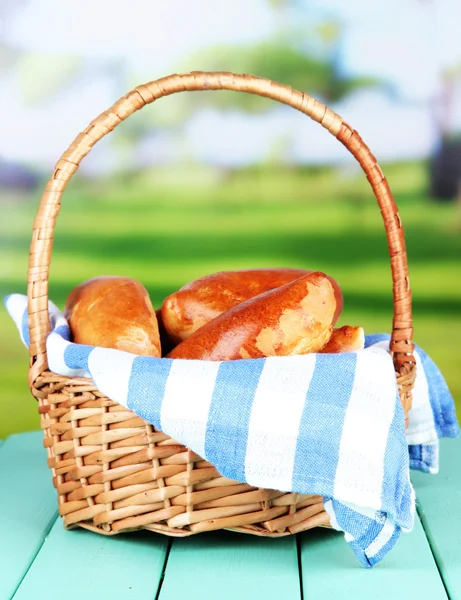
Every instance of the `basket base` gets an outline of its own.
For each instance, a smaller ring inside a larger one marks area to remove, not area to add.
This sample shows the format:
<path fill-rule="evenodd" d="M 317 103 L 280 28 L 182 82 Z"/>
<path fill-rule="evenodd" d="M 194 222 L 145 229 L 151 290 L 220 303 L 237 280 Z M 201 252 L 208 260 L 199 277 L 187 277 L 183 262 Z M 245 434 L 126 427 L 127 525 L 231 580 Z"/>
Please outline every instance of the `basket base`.
<path fill-rule="evenodd" d="M 267 537 L 280 537 L 330 523 L 321 497 L 258 488 L 222 477 L 214 466 L 122 406 L 103 395 L 89 379 L 69 378 L 45 371 L 35 382 L 34 394 L 39 400 L 39 409 L 49 465 L 58 494 L 59 512 L 66 528 L 79 526 L 104 535 L 110 535 L 143 529 L 170 536 L 181 537 L 221 529 Z"/>

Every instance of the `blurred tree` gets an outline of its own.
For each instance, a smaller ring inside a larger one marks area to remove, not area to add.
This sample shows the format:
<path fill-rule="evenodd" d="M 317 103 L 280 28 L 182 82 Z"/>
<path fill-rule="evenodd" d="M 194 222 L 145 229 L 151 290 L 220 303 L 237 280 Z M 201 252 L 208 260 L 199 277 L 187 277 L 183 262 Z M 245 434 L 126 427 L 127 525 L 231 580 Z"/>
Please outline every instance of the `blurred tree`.
<path fill-rule="evenodd" d="M 461 131 L 456 130 L 453 115 L 456 104 L 461 97 L 461 62 L 442 72 L 442 86 L 441 93 L 434 103 L 434 117 L 439 140 L 438 146 L 430 162 L 430 195 L 437 200 L 453 200 L 457 197 L 461 204 Z"/>
<path fill-rule="evenodd" d="M 33 106 L 49 100 L 73 83 L 85 68 L 84 61 L 80 57 L 65 55 L 58 56 L 47 53 L 24 53 L 18 58 L 15 70 L 18 85 L 21 92 L 21 97 L 25 105 Z M 36 85 L 39 80 L 41 85 Z"/>
<path fill-rule="evenodd" d="M 231 46 L 227 45 L 209 47 L 190 54 L 177 65 L 177 72 L 185 72 L 193 70 L 214 71 L 229 71 L 237 73 L 250 73 L 287 84 L 294 88 L 304 91 L 328 103 L 336 102 L 359 89 L 382 84 L 374 77 L 343 77 L 336 67 L 336 54 L 342 26 L 334 21 L 322 21 L 318 23 L 282 30 L 270 38 L 252 45 Z M 167 103 L 160 104 L 149 115 L 152 125 L 168 127 L 180 126 L 199 107 L 211 107 L 221 110 L 241 110 L 247 112 L 258 112 L 274 109 L 274 104 L 265 98 L 249 94 L 238 94 L 223 91 L 218 93 L 198 92 L 191 95 L 180 94 L 169 98 Z M 283 9 L 289 0 L 274 0 Z"/>
<path fill-rule="evenodd" d="M 177 73 L 196 70 L 209 71 L 224 71 L 253 74 L 287 84 L 296 89 L 304 91 L 329 104 L 339 100 L 359 89 L 380 85 L 381 81 L 371 77 L 344 77 L 337 68 L 337 54 L 342 31 L 342 25 L 334 20 L 321 19 L 313 22 L 295 19 L 291 13 L 291 0 L 272 0 L 271 4 L 278 13 L 278 31 L 269 38 L 251 45 L 216 45 L 191 53 L 177 65 Z M 178 134 L 184 122 L 199 109 L 212 108 L 221 111 L 240 111 L 252 113 L 274 110 L 275 104 L 266 98 L 251 94 L 237 94 L 225 91 L 211 93 L 203 91 L 192 94 L 177 94 L 168 98 L 168 102 L 160 102 L 149 114 L 148 119 L 153 128 L 168 128 L 170 135 L 176 130 Z M 292 139 L 284 134 L 283 139 L 273 141 L 274 145 L 267 149 L 266 158 L 272 162 L 277 155 L 279 162 L 284 162 L 284 156 L 288 156 Z"/>
<path fill-rule="evenodd" d="M 177 66 L 177 71 L 202 70 L 222 70 L 259 75 L 278 81 L 307 92 L 328 103 L 334 102 L 361 88 L 379 84 L 374 78 L 342 77 L 336 66 L 336 55 L 342 30 L 341 23 L 316 14 L 307 19 L 295 0 L 268 0 L 275 14 L 276 31 L 272 36 L 251 45 L 222 45 L 207 47 L 189 54 Z M 22 98 L 30 105 L 54 101 L 60 94 L 72 92 L 75 87 L 91 85 L 97 75 L 111 80 L 115 98 L 140 82 L 135 65 L 127 57 L 101 58 L 97 59 L 63 53 L 58 56 L 25 52 L 17 56 L 14 49 L 9 48 L 0 55 L 0 64 L 3 57 L 10 65 L 12 60 L 16 61 L 14 71 L 15 85 L 19 85 Z M 262 112 L 275 109 L 274 103 L 258 96 L 227 92 L 213 93 L 200 92 L 193 94 L 178 94 L 156 104 L 155 109 L 132 117 L 114 132 L 109 141 L 123 159 L 122 163 L 128 168 L 136 161 L 136 147 L 149 135 L 167 130 L 169 135 L 180 139 L 184 123 L 199 108 L 209 107 L 222 111 Z M 0 20 L 28 0 L 4 2 L 0 1 Z"/>
<path fill-rule="evenodd" d="M 431 105 L 436 134 L 438 138 L 438 142 L 432 157 L 429 162 L 429 193 L 435 200 L 444 201 L 458 199 L 461 205 L 461 131 L 457 131 L 453 116 L 455 106 L 461 99 L 461 62 L 455 63 L 448 67 L 439 65 L 441 88 L 440 94 L 432 100 Z M 434 34 L 436 38 L 439 33 L 436 29 L 437 15 L 436 11 L 437 5 L 434 0 L 419 0 L 420 4 L 433 12 Z"/>
<path fill-rule="evenodd" d="M 336 73 L 330 57 L 323 57 L 309 54 L 296 44 L 283 40 L 276 39 L 248 47 L 216 47 L 205 52 L 200 56 L 195 57 L 194 62 L 202 64 L 204 70 L 227 70 L 239 73 L 249 73 L 268 78 L 283 83 L 289 84 L 293 88 L 308 92 L 328 102 L 337 100 L 365 85 L 375 84 L 375 80 L 359 78 L 349 78 L 344 80 Z M 269 106 L 267 100 L 258 96 L 239 94 L 237 98 L 224 94 L 217 94 L 210 98 L 213 105 L 221 108 L 236 107 L 249 111 L 260 110 Z"/>

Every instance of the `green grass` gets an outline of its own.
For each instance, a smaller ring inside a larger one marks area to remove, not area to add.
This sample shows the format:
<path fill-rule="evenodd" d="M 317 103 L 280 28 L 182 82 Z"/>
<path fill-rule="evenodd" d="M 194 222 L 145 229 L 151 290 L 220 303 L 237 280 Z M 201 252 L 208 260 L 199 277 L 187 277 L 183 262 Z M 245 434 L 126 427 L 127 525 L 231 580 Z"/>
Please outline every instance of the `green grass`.
<path fill-rule="evenodd" d="M 159 306 L 163 298 L 189 280 L 213 271 L 260 266 L 293 266 L 323 270 L 335 277 L 343 288 L 345 304 L 341 323 L 363 325 L 367 332 L 390 331 L 392 317 L 391 277 L 385 237 L 380 214 L 367 183 L 361 174 L 340 174 L 328 169 L 294 170 L 264 168 L 228 174 L 204 170 L 164 171 L 146 172 L 129 180 L 100 181 L 96 183 L 73 182 L 63 199 L 64 205 L 57 224 L 50 279 L 50 297 L 61 306 L 76 283 L 99 274 L 121 274 L 139 278 L 148 288 L 155 306 Z M 415 340 L 439 363 L 457 401 L 461 406 L 461 379 L 459 373 L 459 341 L 461 337 L 461 217 L 459 206 L 434 204 L 425 195 L 425 172 L 422 164 L 390 166 L 385 170 L 399 206 L 406 233 L 413 293 Z M 27 353 L 5 311 L 0 311 L 0 439 L 13 432 L 39 428 L 35 404 L 27 388 Z M 4 217 L 0 223 L 0 293 L 25 292 L 28 249 L 32 223 L 38 200 L 38 194 L 31 201 L 4 202 Z"/>

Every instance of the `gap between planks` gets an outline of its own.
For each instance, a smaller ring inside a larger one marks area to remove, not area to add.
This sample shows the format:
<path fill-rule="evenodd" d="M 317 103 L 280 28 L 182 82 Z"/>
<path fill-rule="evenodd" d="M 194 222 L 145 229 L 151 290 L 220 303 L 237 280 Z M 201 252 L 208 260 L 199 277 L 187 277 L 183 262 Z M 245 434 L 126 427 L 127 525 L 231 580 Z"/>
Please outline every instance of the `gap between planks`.
<path fill-rule="evenodd" d="M 417 504 L 417 517 L 419 518 L 420 522 L 428 543 L 429 547 L 431 553 L 439 575 L 447 596 L 447 598 L 451 598 L 445 578 L 442 570 L 439 564 L 437 557 L 437 553 L 434 549 L 429 530 L 428 525 L 424 516 L 420 512 L 419 506 Z"/>
<path fill-rule="evenodd" d="M 54 521 L 51 521 L 45 533 L 41 543 L 38 547 L 28 567 L 18 582 L 12 596 L 11 595 L 11 600 L 13 600 L 17 593 L 22 583 L 27 576 L 31 568 L 34 564 L 50 533 L 56 522 L 62 520 L 56 512 L 56 517 Z"/>
<path fill-rule="evenodd" d="M 166 551 L 165 560 L 163 565 L 162 572 L 157 591 L 155 598 L 155 600 L 159 600 L 161 591 L 165 577 L 167 567 L 170 554 L 174 538 L 169 538 L 167 550 Z"/>

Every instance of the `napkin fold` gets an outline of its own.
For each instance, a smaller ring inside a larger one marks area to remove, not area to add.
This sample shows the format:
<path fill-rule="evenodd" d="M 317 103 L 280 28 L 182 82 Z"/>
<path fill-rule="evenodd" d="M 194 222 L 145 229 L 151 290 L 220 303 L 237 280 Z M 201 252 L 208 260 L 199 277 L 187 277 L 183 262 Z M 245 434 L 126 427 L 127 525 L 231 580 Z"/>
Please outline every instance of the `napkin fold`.
<path fill-rule="evenodd" d="M 314 354 L 221 362 L 144 357 L 120 351 L 70 343 L 70 330 L 62 312 L 49 301 L 51 332 L 46 341 L 50 371 L 73 377 L 91 377 L 99 390 L 212 463 L 223 476 L 255 486 L 283 491 L 322 495 L 333 527 L 345 532 L 345 538 L 362 564 L 369 567 L 380 561 L 394 545 L 401 532 L 412 530 L 415 513 L 415 497 L 409 475 L 409 467 L 432 473 L 438 471 L 438 440 L 442 437 L 457 437 L 459 430 L 453 400 L 441 373 L 433 362 L 420 348 L 416 347 L 417 374 L 407 432 L 397 389 L 394 368 L 388 350 L 390 335 L 366 336 L 366 348 L 360 352 L 337 354 Z M 5 303 L 25 345 L 29 344 L 26 296 L 14 294 L 7 297 Z"/>

